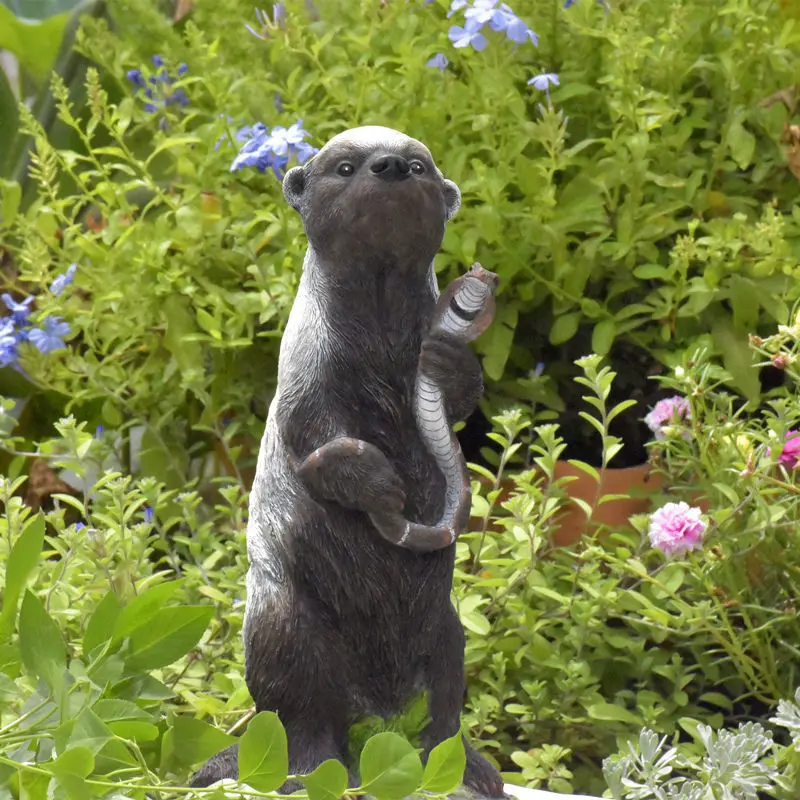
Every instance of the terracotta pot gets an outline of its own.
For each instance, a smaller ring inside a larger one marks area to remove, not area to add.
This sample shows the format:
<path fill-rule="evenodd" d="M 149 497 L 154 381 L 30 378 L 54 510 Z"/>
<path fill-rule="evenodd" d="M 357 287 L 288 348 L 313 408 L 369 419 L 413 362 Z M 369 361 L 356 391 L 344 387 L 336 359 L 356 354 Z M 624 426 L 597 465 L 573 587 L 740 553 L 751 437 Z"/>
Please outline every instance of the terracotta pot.
<path fill-rule="evenodd" d="M 663 478 L 655 472 L 648 463 L 626 468 L 611 468 L 601 471 L 601 495 L 620 495 L 595 507 L 590 521 L 577 503 L 571 500 L 576 498 L 593 506 L 598 492 L 598 484 L 591 476 L 565 461 L 559 461 L 556 465 L 554 479 L 571 478 L 562 486 L 570 499 L 556 519 L 552 540 L 555 545 L 566 546 L 575 542 L 585 533 L 589 533 L 601 525 L 619 530 L 632 528 L 628 518 L 632 515 L 646 513 L 651 509 L 651 496 L 661 490 L 664 484 Z M 498 505 L 508 498 L 516 486 L 512 478 L 502 481 Z M 480 529 L 480 519 L 471 518 L 470 529 Z M 488 487 L 490 482 L 481 480 Z"/>
<path fill-rule="evenodd" d="M 554 544 L 564 546 L 574 543 L 585 533 L 590 533 L 601 525 L 614 529 L 632 529 L 629 519 L 632 515 L 647 513 L 651 509 L 651 496 L 661 490 L 664 484 L 663 477 L 655 472 L 648 463 L 625 468 L 611 468 L 601 471 L 600 495 L 619 495 L 619 497 L 595 506 L 591 520 L 587 521 L 585 513 L 575 502 L 568 502 L 565 510 L 557 519 L 558 526 L 553 535 Z M 578 468 L 566 462 L 557 462 L 554 478 L 568 477 L 573 478 L 563 488 L 571 498 L 577 498 L 593 505 L 598 493 L 598 482 Z"/>

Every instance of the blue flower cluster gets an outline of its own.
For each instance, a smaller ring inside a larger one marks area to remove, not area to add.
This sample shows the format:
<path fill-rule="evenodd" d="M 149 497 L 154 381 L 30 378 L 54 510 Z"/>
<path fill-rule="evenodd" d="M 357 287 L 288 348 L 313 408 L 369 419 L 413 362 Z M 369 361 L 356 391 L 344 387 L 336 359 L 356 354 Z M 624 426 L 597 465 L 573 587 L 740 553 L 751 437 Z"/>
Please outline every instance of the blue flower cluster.
<path fill-rule="evenodd" d="M 22 302 L 17 302 L 9 293 L 3 293 L 1 298 L 5 306 L 11 313 L 0 321 L 0 367 L 6 367 L 17 362 L 19 354 L 19 346 L 27 341 L 44 354 L 66 348 L 63 337 L 69 334 L 71 327 L 58 316 L 44 318 L 42 328 L 32 328 L 28 319 L 33 296 L 26 297 Z M 60 295 L 73 280 L 77 265 L 72 263 L 66 273 L 56 277 L 49 288 L 54 295 Z"/>
<path fill-rule="evenodd" d="M 136 87 L 138 91 L 142 91 L 147 100 L 144 105 L 144 109 L 149 113 L 155 113 L 160 108 L 165 108 L 171 105 L 187 106 L 190 100 L 182 86 L 172 91 L 171 87 L 175 82 L 186 74 L 188 68 L 185 63 L 181 63 L 177 70 L 177 78 L 170 75 L 164 67 L 164 62 L 162 56 L 156 55 L 152 57 L 152 64 L 158 69 L 157 73 L 146 78 L 141 69 L 132 69 L 128 71 L 126 77 Z"/>
<path fill-rule="evenodd" d="M 498 0 L 471 0 L 452 0 L 448 14 L 448 18 L 460 11 L 464 11 L 464 26 L 453 25 L 448 31 L 448 35 L 455 48 L 463 48 L 471 45 L 478 52 L 487 46 L 487 39 L 481 31 L 487 23 L 492 30 L 505 33 L 508 39 L 517 44 L 521 44 L 530 41 L 538 47 L 538 35 L 524 23 L 506 3 L 498 4 Z M 428 62 L 429 66 L 439 66 L 439 64 Z"/>
<path fill-rule="evenodd" d="M 244 143 L 229 169 L 233 172 L 248 167 L 254 167 L 264 174 L 270 168 L 279 179 L 284 175 L 290 159 L 294 157 L 300 165 L 317 153 L 318 149 L 303 140 L 310 134 L 302 128 L 302 119 L 287 128 L 276 126 L 271 130 L 261 122 L 239 129 L 235 135 L 236 140 Z"/>

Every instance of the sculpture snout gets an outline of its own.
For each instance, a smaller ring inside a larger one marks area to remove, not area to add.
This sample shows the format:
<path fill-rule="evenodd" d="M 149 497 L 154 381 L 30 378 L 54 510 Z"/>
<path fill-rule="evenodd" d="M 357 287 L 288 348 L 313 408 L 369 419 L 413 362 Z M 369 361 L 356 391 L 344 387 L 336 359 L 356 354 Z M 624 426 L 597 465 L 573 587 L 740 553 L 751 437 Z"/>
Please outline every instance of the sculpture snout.
<path fill-rule="evenodd" d="M 404 157 L 394 154 L 380 156 L 374 159 L 369 168 L 371 173 L 384 180 L 403 180 L 409 177 L 411 173 L 409 163 Z"/>

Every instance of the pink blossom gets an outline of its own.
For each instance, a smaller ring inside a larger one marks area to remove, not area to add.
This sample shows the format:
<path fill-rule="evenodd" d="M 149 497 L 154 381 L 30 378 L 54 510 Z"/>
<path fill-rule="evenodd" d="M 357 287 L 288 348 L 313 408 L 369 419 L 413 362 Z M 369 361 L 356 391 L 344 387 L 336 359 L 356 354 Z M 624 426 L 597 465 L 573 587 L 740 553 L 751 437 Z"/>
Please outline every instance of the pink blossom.
<path fill-rule="evenodd" d="M 778 457 L 778 462 L 789 470 L 796 469 L 800 460 L 800 431 L 792 430 L 787 432 L 782 452 Z"/>
<path fill-rule="evenodd" d="M 702 517 L 702 512 L 700 508 L 690 506 L 685 502 L 666 504 L 652 514 L 648 535 L 652 546 L 660 550 L 669 556 L 680 554 L 701 547 L 703 535 L 707 527 L 707 523 Z"/>
<path fill-rule="evenodd" d="M 690 406 L 687 398 L 679 396 L 675 396 L 659 400 L 651 411 L 645 416 L 644 421 L 658 439 L 665 439 L 662 427 L 690 418 Z"/>

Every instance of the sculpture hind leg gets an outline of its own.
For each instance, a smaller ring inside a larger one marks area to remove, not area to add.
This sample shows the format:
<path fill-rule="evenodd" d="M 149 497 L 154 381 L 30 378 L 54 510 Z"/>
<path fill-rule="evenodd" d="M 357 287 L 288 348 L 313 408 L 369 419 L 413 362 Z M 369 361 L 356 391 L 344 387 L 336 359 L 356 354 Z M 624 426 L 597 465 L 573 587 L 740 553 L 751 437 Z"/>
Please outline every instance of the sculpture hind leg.
<path fill-rule="evenodd" d="M 431 749 L 442 741 L 455 735 L 460 730 L 460 718 L 465 692 L 465 678 L 463 664 L 465 639 L 463 629 L 455 610 L 451 606 L 441 624 L 442 635 L 435 656 L 431 659 L 427 672 L 427 686 L 429 694 L 429 709 L 430 721 L 422 734 L 423 754 L 426 759 Z M 463 784 L 472 791 L 487 798 L 506 798 L 503 781 L 498 770 L 469 744 L 462 735 L 466 756 L 466 761 Z"/>
<path fill-rule="evenodd" d="M 276 586 L 257 563 L 252 563 L 248 577 L 248 610 L 244 626 L 246 683 L 258 711 L 276 712 L 286 731 L 290 774 L 310 773 L 325 760 L 332 758 L 346 763 L 348 722 L 347 703 L 350 696 L 348 655 L 342 643 L 326 623 L 322 614 L 296 592 L 290 593 L 286 582 Z M 301 787 L 295 782 L 287 782 L 280 791 L 285 795 Z"/>

